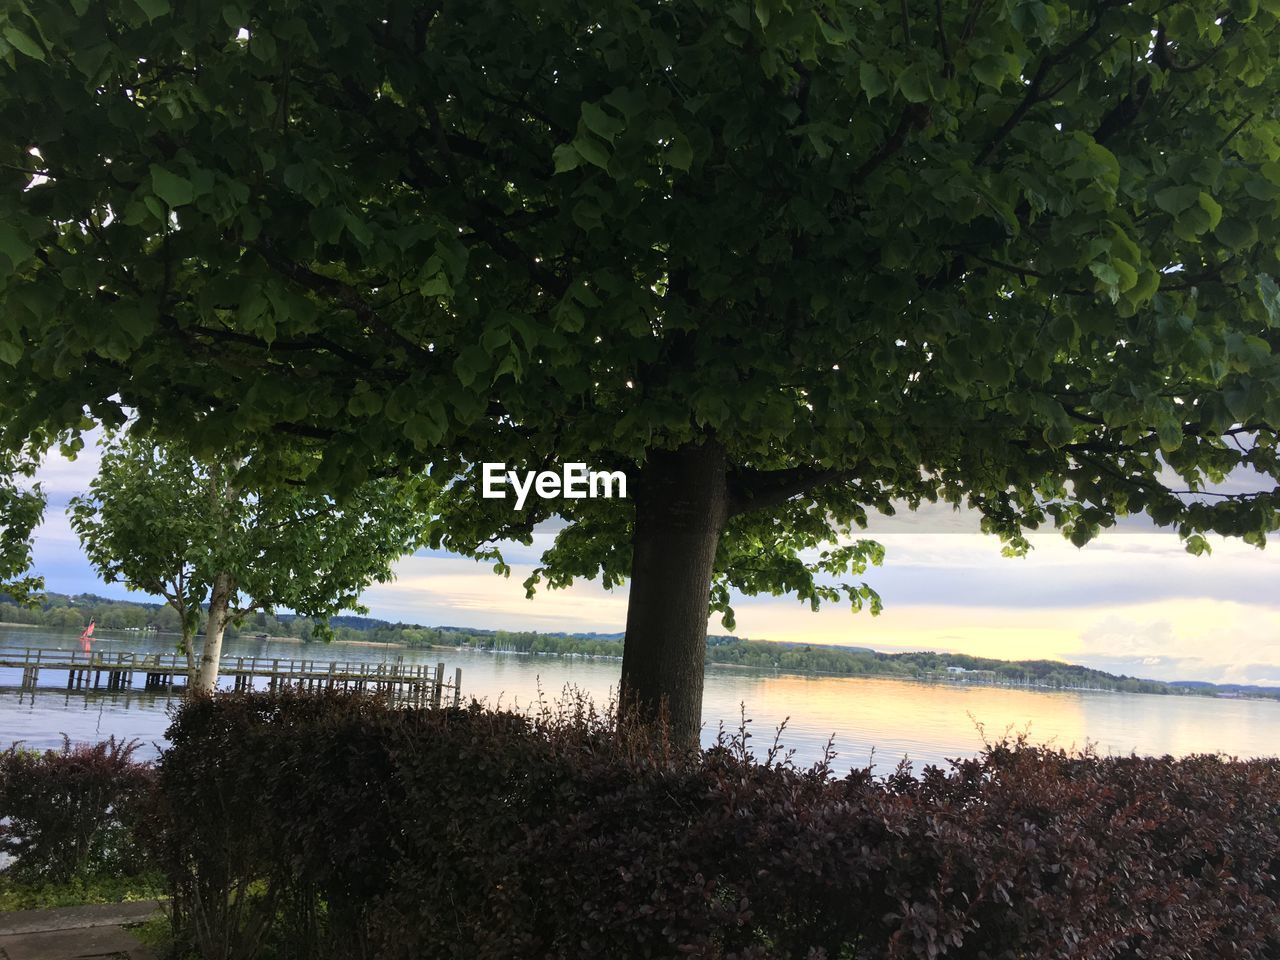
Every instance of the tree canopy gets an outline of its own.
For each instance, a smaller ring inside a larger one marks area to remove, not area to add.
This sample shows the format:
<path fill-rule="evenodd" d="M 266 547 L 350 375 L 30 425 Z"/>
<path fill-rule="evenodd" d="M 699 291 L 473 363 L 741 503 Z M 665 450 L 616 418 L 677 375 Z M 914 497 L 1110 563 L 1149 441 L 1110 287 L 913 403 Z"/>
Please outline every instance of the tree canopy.
<path fill-rule="evenodd" d="M 214 448 L 300 437 L 325 443 L 317 487 L 357 483 L 388 460 L 457 479 L 435 543 L 501 560 L 490 545 L 555 512 L 567 521 L 530 583 L 635 575 L 643 520 L 696 474 L 724 490 L 681 514 L 711 517 L 711 606 L 727 611 L 732 592 L 793 591 L 806 600 L 874 598 L 854 576 L 876 553 L 861 541 L 813 552 L 891 503 L 940 497 L 981 510 L 987 528 L 1022 548 L 1024 531 L 1052 521 L 1081 545 L 1120 515 L 1144 512 L 1203 550 L 1205 530 L 1262 542 L 1277 525 L 1280 154 L 1280 1 L 1032 0 L 891 3 L 848 0 L 435 2 L 329 0 L 204 6 L 156 0 L 29 0 L 0 26 L 0 307 L 1 396 L 9 441 L 136 413 L 144 427 Z M 546 501 L 520 513 L 477 496 L 480 460 L 542 465 L 558 458 L 638 471 L 638 512 L 614 500 Z M 1189 496 L 1238 468 L 1257 472 L 1257 490 L 1212 497 Z M 690 553 L 669 543 L 643 556 Z"/>
<path fill-rule="evenodd" d="M 71 500 L 67 511 L 86 557 L 105 583 L 124 583 L 127 587 L 163 598 L 179 616 L 182 651 L 191 654 L 190 642 L 200 622 L 201 605 L 207 600 L 212 574 L 206 561 L 214 548 L 213 505 L 210 487 L 186 457 L 172 456 L 151 442 L 134 440 L 125 435 L 103 445 L 100 467 L 87 492 Z"/>
<path fill-rule="evenodd" d="M 7 453 L 0 448 L 0 592 L 22 603 L 44 587 L 43 578 L 29 573 L 32 562 L 33 532 L 43 515 L 45 498 L 39 484 L 31 481 L 36 465 L 32 458 Z"/>

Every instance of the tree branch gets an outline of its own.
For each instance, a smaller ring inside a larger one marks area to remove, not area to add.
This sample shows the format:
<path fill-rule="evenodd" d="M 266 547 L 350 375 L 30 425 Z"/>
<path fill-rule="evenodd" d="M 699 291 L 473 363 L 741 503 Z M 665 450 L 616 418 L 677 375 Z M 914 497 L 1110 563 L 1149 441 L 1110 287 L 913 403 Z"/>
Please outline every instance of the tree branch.
<path fill-rule="evenodd" d="M 942 0 L 935 0 L 935 16 L 937 36 L 944 62 L 944 76 L 951 77 L 954 72 L 954 65 L 944 22 Z"/>
<path fill-rule="evenodd" d="M 985 164 L 1011 132 L 1033 107 L 1049 96 L 1041 90 L 1051 68 L 1066 61 L 1081 47 L 1094 37 L 1100 29 L 1106 13 L 1111 9 L 1125 4 L 1128 0 L 1110 0 L 1100 4 L 1089 27 L 1061 49 L 1044 55 L 1041 59 L 1022 99 L 1003 123 L 992 135 L 979 153 L 976 162 L 980 165 Z"/>
<path fill-rule="evenodd" d="M 834 469 L 790 468 L 772 471 L 760 471 L 750 470 L 733 472 L 729 477 L 730 495 L 729 513 L 730 517 L 780 505 L 790 499 L 826 484 L 856 479 L 859 472 L 856 468 Z"/>
<path fill-rule="evenodd" d="M 852 174 L 853 182 L 860 184 L 875 170 L 899 151 L 905 143 L 907 136 L 915 130 L 927 126 L 931 118 L 931 108 L 925 104 L 908 104 L 903 110 L 894 131 L 878 149 Z"/>
<path fill-rule="evenodd" d="M 387 336 L 402 346 L 414 357 L 434 363 L 439 359 L 429 350 L 408 338 L 381 317 L 377 309 L 350 286 L 336 279 L 320 274 L 301 264 L 296 263 L 281 254 L 270 241 L 262 241 L 253 246 L 273 268 L 300 285 L 334 300 L 341 306 L 354 312 L 361 322 Z"/>

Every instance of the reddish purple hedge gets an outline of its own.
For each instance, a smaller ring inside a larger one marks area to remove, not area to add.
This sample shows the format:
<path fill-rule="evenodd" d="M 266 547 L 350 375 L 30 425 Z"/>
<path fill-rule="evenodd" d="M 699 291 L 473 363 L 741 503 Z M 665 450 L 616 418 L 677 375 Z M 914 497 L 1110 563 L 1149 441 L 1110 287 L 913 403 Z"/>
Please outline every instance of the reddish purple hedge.
<path fill-rule="evenodd" d="M 352 697 L 253 696 L 194 702 L 177 716 L 160 769 L 160 792 L 169 822 L 162 853 L 174 882 L 179 926 L 208 951 L 272 940 L 276 957 L 367 956 L 394 958 L 922 958 L 1234 958 L 1280 958 L 1280 765 L 1278 761 L 1080 757 L 1018 745 L 997 745 L 978 760 L 877 781 L 863 771 L 835 781 L 825 769 L 805 771 L 751 762 L 732 744 L 685 761 L 638 735 L 619 735 L 591 716 L 539 721 L 484 711 L 395 712 Z"/>
<path fill-rule="evenodd" d="M 24 749 L 19 742 L 0 752 L 0 852 L 10 861 L 4 871 L 16 880 L 28 882 L 65 882 L 75 877 L 104 872 L 128 874 L 143 868 L 143 856 L 138 841 L 138 826 L 145 814 L 151 781 L 151 769 L 131 760 L 138 743 L 111 740 L 93 745 L 71 743 L 65 736 L 62 750 L 37 751 Z"/>

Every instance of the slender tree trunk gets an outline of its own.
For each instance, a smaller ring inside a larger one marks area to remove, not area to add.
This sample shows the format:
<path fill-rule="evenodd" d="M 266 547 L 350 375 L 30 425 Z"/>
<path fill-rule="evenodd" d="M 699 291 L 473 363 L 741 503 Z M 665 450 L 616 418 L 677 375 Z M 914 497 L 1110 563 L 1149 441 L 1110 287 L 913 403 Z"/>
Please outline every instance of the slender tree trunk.
<path fill-rule="evenodd" d="M 652 453 L 636 485 L 631 579 L 620 694 L 621 706 L 652 720 L 665 712 L 674 742 L 696 747 L 700 729 L 709 595 L 716 550 L 729 511 L 724 451 L 715 443 Z"/>
<path fill-rule="evenodd" d="M 197 665 L 195 659 L 193 646 L 194 640 L 194 632 L 184 619 L 182 626 L 182 642 L 187 662 L 187 682 L 188 690 L 193 689 L 197 674 Z"/>
<path fill-rule="evenodd" d="M 223 636 L 229 617 L 230 606 L 235 591 L 233 579 L 228 573 L 220 573 L 215 576 L 211 592 L 209 614 L 195 688 L 198 692 L 211 693 L 216 689 Z"/>

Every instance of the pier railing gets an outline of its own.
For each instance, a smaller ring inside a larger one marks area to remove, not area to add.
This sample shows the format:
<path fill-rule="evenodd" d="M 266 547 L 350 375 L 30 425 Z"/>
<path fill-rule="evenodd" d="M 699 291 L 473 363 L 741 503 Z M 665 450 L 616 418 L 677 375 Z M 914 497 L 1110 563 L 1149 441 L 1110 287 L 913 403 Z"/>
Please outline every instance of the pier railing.
<path fill-rule="evenodd" d="M 460 705 L 461 668 L 455 669 L 452 679 L 446 679 L 445 664 L 406 663 L 401 656 L 392 661 L 377 662 L 229 655 L 220 659 L 219 676 L 231 678 L 235 690 L 253 689 L 262 681 L 268 690 L 288 686 L 311 690 L 361 690 L 384 694 L 394 699 L 416 705 L 437 705 L 450 700 L 454 706 Z M 0 669 L 22 669 L 22 688 L 36 688 L 41 672 L 67 673 L 66 689 L 119 689 L 134 686 L 135 678 L 141 676 L 147 689 L 171 688 L 177 679 L 187 679 L 189 666 L 185 657 L 176 653 L 92 652 L 27 647 L 21 650 L 0 650 Z"/>

